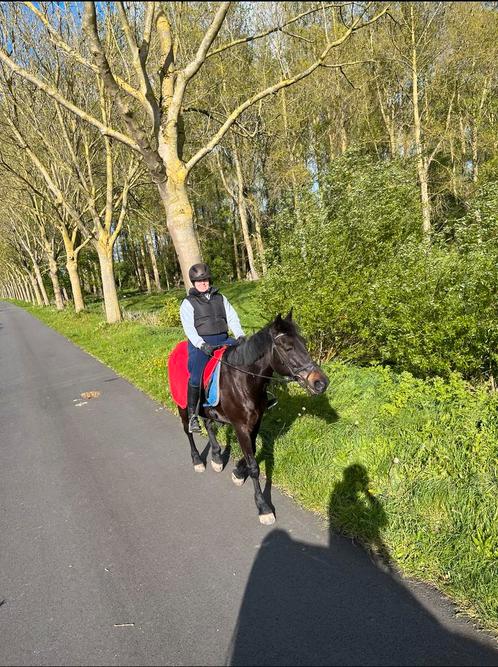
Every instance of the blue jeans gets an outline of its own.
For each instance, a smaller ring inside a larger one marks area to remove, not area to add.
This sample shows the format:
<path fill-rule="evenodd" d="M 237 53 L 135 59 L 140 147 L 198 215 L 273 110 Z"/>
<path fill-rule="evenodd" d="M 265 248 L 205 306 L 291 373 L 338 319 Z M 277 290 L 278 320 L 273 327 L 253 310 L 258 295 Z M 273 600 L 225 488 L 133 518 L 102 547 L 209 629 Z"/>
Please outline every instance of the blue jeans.
<path fill-rule="evenodd" d="M 201 384 L 203 372 L 210 357 L 208 356 L 198 348 L 194 347 L 190 341 L 188 341 L 188 370 L 190 375 L 189 382 L 192 386 L 199 387 Z M 231 345 L 235 343 L 234 339 L 228 337 L 226 333 L 210 335 L 202 336 L 203 340 L 210 345 Z"/>

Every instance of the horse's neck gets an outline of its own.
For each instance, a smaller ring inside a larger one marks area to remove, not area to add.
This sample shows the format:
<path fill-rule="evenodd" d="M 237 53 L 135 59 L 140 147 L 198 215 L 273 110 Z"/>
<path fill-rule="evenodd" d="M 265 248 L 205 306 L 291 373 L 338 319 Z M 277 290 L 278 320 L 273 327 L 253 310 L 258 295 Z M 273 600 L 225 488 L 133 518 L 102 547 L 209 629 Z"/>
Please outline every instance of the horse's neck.
<path fill-rule="evenodd" d="M 270 359 L 271 355 L 271 347 L 270 345 L 266 351 L 258 359 L 245 368 L 249 373 L 253 373 L 257 375 L 265 376 L 266 379 L 272 376 L 274 371 L 271 365 Z"/>

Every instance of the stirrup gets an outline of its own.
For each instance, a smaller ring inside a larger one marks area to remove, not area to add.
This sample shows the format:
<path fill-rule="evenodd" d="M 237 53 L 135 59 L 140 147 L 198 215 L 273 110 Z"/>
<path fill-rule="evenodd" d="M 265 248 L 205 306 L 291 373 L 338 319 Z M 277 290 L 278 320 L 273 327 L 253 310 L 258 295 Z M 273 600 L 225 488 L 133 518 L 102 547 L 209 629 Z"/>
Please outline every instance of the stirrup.
<path fill-rule="evenodd" d="M 198 416 L 195 414 L 189 418 L 188 429 L 189 433 L 202 433 L 201 428 L 198 420 Z"/>

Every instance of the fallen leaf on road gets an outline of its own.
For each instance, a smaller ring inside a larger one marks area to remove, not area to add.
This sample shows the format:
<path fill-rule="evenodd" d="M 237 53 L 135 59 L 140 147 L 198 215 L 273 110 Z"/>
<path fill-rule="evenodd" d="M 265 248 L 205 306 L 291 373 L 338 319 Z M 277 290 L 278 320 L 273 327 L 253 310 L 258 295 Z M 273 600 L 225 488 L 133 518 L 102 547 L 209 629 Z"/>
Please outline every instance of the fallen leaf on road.
<path fill-rule="evenodd" d="M 87 391 L 89 392 L 84 392 L 80 394 L 81 398 L 88 399 L 96 398 L 99 397 L 101 392 L 99 391 Z"/>

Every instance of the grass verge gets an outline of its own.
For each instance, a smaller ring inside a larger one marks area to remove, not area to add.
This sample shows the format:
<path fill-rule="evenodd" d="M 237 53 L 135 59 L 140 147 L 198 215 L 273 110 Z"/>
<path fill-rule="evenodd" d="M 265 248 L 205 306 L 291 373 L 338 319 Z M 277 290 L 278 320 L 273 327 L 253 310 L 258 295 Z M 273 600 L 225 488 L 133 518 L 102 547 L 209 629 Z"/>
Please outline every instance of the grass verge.
<path fill-rule="evenodd" d="M 402 572 L 438 586 L 486 628 L 498 631 L 498 396 L 470 386 L 454 375 L 449 382 L 419 380 L 407 373 L 397 375 L 382 367 L 360 368 L 332 361 L 324 366 L 332 382 L 325 397 L 310 397 L 293 385 L 274 388 L 280 404 L 265 416 L 259 439 L 258 458 L 268 479 L 303 505 L 328 519 L 330 524 L 396 564 Z M 105 324 L 99 306 L 77 315 L 69 310 L 62 313 L 21 303 L 25 309 L 119 373 L 163 405 L 174 408 L 167 386 L 166 369 L 168 353 L 183 336 L 182 328 L 150 324 L 145 316 L 115 325 Z M 239 312 L 247 329 L 262 325 L 252 286 L 245 284 L 222 289 Z M 141 313 L 160 310 L 161 296 L 147 297 L 134 295 L 126 298 L 126 308 Z M 230 428 L 219 431 L 220 441 L 235 443 Z"/>

